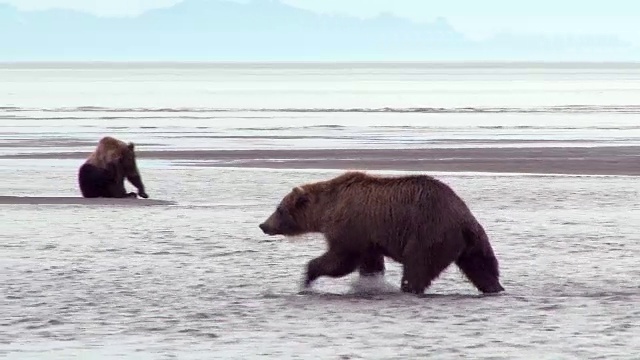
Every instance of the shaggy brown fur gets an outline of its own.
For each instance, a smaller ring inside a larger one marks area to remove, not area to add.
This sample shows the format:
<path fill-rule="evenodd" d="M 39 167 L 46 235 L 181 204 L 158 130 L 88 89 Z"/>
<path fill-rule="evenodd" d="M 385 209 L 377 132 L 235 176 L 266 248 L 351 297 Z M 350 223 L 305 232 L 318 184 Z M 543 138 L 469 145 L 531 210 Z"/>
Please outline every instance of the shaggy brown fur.
<path fill-rule="evenodd" d="M 499 281 L 498 262 L 485 232 L 462 199 L 446 184 L 429 176 L 419 175 L 396 177 L 383 177 L 371 176 L 361 172 L 348 172 L 330 180 L 308 184 L 295 188 L 285 196 L 273 214 L 259 226 L 265 234 L 292 236 L 308 233 L 323 233 L 328 243 L 328 252 L 308 262 L 305 287 L 321 276 L 340 277 L 351 273 L 358 267 L 371 262 L 384 265 L 382 256 L 387 256 L 403 265 L 401 291 L 420 294 L 454 261 L 476 288 L 485 293 L 496 293 L 504 290 Z"/>
<path fill-rule="evenodd" d="M 120 140 L 108 136 L 102 138 L 93 152 L 79 169 L 78 178 L 80 189 L 83 196 L 88 198 L 99 197 L 109 197 L 113 198 L 132 197 L 140 196 L 146 198 L 148 198 L 137 167 L 134 147 L 134 143 L 126 143 Z M 127 193 L 124 186 L 124 180 L 125 178 L 135 186 L 138 190 L 138 194 L 133 192 Z"/>

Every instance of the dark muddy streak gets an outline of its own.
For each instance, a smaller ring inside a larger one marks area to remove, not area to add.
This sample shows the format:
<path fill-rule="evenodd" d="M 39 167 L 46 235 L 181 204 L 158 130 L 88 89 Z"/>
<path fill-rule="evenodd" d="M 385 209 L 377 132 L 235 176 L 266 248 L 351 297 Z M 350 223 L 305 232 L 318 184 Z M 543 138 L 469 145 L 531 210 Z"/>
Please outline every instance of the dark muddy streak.
<path fill-rule="evenodd" d="M 90 199 L 78 197 L 43 197 L 21 196 L 0 196 L 0 205 L 78 205 L 84 205 L 103 206 L 107 205 L 112 206 L 149 206 L 172 205 L 176 203 L 172 201 L 149 199 L 139 199 L 125 198 L 121 199 L 109 198 L 92 198 Z"/>

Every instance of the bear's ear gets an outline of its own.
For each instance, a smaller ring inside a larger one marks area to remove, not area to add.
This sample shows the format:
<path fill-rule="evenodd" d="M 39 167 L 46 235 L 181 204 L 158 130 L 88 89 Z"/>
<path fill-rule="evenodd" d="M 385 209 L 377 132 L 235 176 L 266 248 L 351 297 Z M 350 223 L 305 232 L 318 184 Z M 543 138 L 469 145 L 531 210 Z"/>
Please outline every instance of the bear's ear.
<path fill-rule="evenodd" d="M 129 142 L 127 146 L 129 150 L 133 151 L 135 146 L 133 142 Z"/>
<path fill-rule="evenodd" d="M 292 192 L 295 196 L 295 202 L 294 207 L 299 208 L 305 205 L 309 200 L 309 196 L 308 194 L 303 188 L 299 187 L 294 187 L 296 188 L 293 188 Z"/>
<path fill-rule="evenodd" d="M 295 204 L 296 208 L 300 208 L 307 204 L 309 201 L 309 195 L 306 193 L 299 193 L 297 197 L 296 198 Z"/>

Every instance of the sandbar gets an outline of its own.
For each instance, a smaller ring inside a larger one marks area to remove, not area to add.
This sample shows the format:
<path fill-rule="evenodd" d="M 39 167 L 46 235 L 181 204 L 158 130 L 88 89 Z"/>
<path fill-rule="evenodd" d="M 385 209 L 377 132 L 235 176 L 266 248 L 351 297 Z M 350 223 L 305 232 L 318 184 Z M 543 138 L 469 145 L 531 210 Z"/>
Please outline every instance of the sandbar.
<path fill-rule="evenodd" d="M 149 199 L 141 199 L 125 198 L 121 199 L 111 198 L 93 198 L 71 197 L 49 197 L 27 196 L 0 196 L 0 205 L 82 205 L 105 206 L 132 206 L 136 207 L 141 206 L 159 206 L 176 204 L 174 202 L 165 200 Z"/>
<path fill-rule="evenodd" d="M 544 174 L 603 175 L 625 175 L 636 176 L 640 175 L 640 146 L 596 146 L 594 147 L 542 147 L 442 148 L 398 149 L 313 149 L 187 150 L 137 151 L 137 157 L 142 158 L 173 161 L 181 165 L 225 167 L 286 169 L 400 170 L 413 171 L 465 172 L 523 173 Z M 85 152 L 50 152 L 48 153 L 29 153 L 0 156 L 0 159 L 81 159 L 87 157 Z"/>

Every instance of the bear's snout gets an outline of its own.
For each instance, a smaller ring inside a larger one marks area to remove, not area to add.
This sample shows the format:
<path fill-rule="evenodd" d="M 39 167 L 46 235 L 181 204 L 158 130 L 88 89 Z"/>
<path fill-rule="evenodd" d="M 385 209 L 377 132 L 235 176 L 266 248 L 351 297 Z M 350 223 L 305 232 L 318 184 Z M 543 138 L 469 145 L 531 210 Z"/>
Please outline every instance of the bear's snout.
<path fill-rule="evenodd" d="M 272 235 L 273 234 L 273 230 L 265 223 L 261 223 L 260 225 L 259 223 L 259 227 L 263 232 L 264 233 L 268 235 Z"/>

